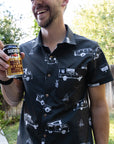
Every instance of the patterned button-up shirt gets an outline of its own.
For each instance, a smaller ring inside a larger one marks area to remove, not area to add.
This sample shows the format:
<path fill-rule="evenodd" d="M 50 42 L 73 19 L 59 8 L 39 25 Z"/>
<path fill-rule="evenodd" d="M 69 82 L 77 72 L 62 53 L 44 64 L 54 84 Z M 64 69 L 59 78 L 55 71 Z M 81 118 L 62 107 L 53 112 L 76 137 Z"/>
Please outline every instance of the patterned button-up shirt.
<path fill-rule="evenodd" d="M 109 67 L 107 63 L 104 55 L 101 49 L 97 43 L 84 37 L 75 34 L 66 26 L 67 33 L 65 38 L 63 42 L 58 44 L 55 50 L 51 53 L 48 47 L 43 46 L 41 32 L 37 38 L 21 45 L 20 48 L 25 54 L 25 57 L 23 61 L 24 74 L 22 78 L 25 88 L 25 93 L 22 110 L 19 129 L 18 134 L 17 144 L 93 144 L 92 131 L 92 126 L 90 112 L 89 108 L 88 91 L 88 87 L 98 86 L 112 80 L 112 76 L 110 72 Z"/>

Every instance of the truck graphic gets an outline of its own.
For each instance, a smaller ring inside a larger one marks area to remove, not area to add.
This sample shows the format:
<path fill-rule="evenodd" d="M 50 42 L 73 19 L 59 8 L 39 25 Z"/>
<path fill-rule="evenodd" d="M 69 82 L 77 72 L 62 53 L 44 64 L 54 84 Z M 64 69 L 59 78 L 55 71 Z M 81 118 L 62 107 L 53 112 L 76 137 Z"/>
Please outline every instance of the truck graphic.
<path fill-rule="evenodd" d="M 101 68 L 102 73 L 103 72 L 107 72 L 109 68 L 107 67 L 109 66 L 105 66 Z"/>
<path fill-rule="evenodd" d="M 69 132 L 69 128 L 67 124 L 62 123 L 62 121 L 60 120 L 58 120 L 53 122 L 47 123 L 47 127 L 46 131 L 48 131 L 50 133 L 58 133 L 65 134 Z"/>
<path fill-rule="evenodd" d="M 83 57 L 87 55 L 93 55 L 94 56 L 94 60 L 98 58 L 99 58 L 99 56 L 101 52 L 99 47 L 98 47 L 94 50 L 91 48 L 86 48 L 78 50 L 75 50 L 74 52 L 74 56 L 78 56 Z"/>
<path fill-rule="evenodd" d="M 45 101 L 43 99 L 44 95 L 41 95 L 37 94 L 36 101 L 38 101 L 42 106 L 45 105 Z"/>
<path fill-rule="evenodd" d="M 23 79 L 27 80 L 25 81 L 31 81 L 29 80 L 33 79 L 33 77 L 31 71 L 30 72 L 27 68 L 23 68 L 24 74 L 23 75 Z"/>
<path fill-rule="evenodd" d="M 76 107 L 72 110 L 75 111 L 79 109 L 80 110 L 86 109 L 88 106 L 88 101 L 85 99 L 81 100 L 80 101 L 76 103 Z"/>
<path fill-rule="evenodd" d="M 83 57 L 87 55 L 88 54 L 92 54 L 93 52 L 92 48 L 85 48 L 83 49 L 82 49 L 74 51 L 74 56 L 78 56 Z"/>
<path fill-rule="evenodd" d="M 59 78 L 62 78 L 64 82 L 65 81 L 68 79 L 77 79 L 78 81 L 82 81 L 81 80 L 83 77 L 78 74 L 74 68 L 63 68 L 59 69 Z"/>
<path fill-rule="evenodd" d="M 42 95 L 37 94 L 36 101 L 38 101 L 41 105 L 42 106 L 43 106 L 44 111 L 48 113 L 52 110 L 51 107 L 52 106 L 47 105 L 43 99 L 44 95 L 40 94 Z"/>
<path fill-rule="evenodd" d="M 53 64 L 57 64 L 58 62 L 56 58 L 54 57 L 45 57 L 45 60 L 44 60 L 47 64 L 52 65 Z"/>
<path fill-rule="evenodd" d="M 31 116 L 29 114 L 25 113 L 24 116 L 25 125 L 27 126 L 28 125 L 34 128 L 35 129 L 37 129 L 38 128 L 38 124 L 34 124 L 34 123 Z"/>

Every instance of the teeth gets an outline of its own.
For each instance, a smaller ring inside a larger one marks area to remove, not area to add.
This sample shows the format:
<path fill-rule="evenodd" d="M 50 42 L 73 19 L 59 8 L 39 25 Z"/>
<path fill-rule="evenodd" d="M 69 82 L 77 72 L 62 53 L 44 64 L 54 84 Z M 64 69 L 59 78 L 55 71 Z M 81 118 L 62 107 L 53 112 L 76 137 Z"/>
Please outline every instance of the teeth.
<path fill-rule="evenodd" d="M 47 10 L 42 10 L 37 13 L 40 14 L 46 11 Z"/>

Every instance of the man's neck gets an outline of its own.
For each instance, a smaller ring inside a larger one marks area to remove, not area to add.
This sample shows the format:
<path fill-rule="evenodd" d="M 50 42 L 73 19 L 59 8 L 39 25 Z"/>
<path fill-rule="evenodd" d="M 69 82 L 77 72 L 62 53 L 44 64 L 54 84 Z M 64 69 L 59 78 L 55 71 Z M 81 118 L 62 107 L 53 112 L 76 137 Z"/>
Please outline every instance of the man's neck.
<path fill-rule="evenodd" d="M 60 43 L 64 40 L 66 33 L 66 29 L 64 23 L 60 24 L 59 22 L 58 24 L 52 25 L 47 28 L 41 28 L 42 36 L 43 40 L 43 44 L 48 47 L 49 47 L 49 48 L 51 52 L 54 51 L 58 43 Z"/>

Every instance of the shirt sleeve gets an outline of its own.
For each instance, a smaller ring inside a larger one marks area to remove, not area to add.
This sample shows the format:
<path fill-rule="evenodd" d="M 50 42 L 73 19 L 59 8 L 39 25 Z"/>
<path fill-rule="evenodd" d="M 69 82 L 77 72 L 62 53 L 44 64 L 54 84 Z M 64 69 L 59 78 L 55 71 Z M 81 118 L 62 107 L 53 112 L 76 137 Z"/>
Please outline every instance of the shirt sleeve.
<path fill-rule="evenodd" d="M 99 44 L 94 50 L 93 54 L 93 58 L 92 59 L 88 64 L 87 76 L 87 80 L 88 86 L 92 87 L 94 86 L 98 86 L 102 84 L 104 84 L 113 80 L 113 78 L 108 64 L 104 54 L 99 46 Z"/>

